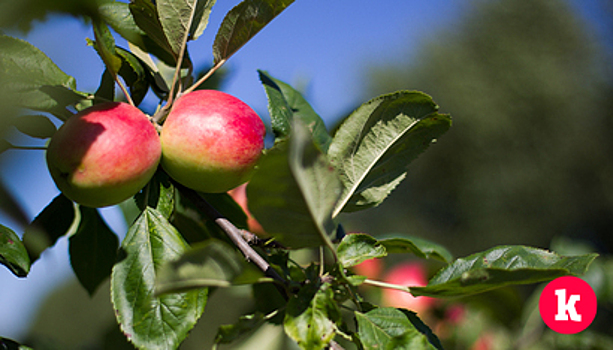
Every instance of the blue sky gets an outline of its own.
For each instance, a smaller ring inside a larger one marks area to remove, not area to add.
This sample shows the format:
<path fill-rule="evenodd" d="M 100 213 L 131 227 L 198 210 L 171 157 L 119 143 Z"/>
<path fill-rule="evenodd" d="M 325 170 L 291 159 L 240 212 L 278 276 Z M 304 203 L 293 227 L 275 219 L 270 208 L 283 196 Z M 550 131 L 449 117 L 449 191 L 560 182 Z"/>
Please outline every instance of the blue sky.
<path fill-rule="evenodd" d="M 364 96 L 365 72 L 370 64 L 411 62 L 421 44 L 452 29 L 470 7 L 470 0 L 407 0 L 352 1 L 298 0 L 229 60 L 227 65 L 231 70 L 231 74 L 223 89 L 243 100 L 257 111 L 267 122 L 266 96 L 257 76 L 257 69 L 267 70 L 274 77 L 303 88 L 307 98 L 329 126 L 351 108 L 372 96 Z M 17 279 L 6 269 L 0 267 L 0 335 L 17 339 L 22 336 L 42 297 L 58 283 L 73 277 L 68 261 L 66 240 L 62 239 L 56 246 L 44 253 L 42 259 L 34 265 L 28 279 Z M 86 46 L 85 38 L 93 38 L 90 28 L 78 21 L 67 17 L 53 17 L 44 23 L 40 23 L 24 38 L 47 54 L 62 70 L 76 78 L 80 91 L 95 91 L 104 67 L 92 48 Z M 15 194 L 23 199 L 27 213 L 34 218 L 58 193 L 47 171 L 43 151 L 9 151 L 0 156 L 0 176 Z M 226 1 L 219 0 L 213 10 L 208 29 L 198 41 L 190 43 L 190 52 L 196 64 L 205 65 L 212 60 L 212 41 L 224 14 L 240 1 Z M 113 208 L 103 209 L 103 214 L 114 231 L 123 237 L 126 226 L 117 210 Z M 580 1 L 574 0 L 573 4 L 589 17 L 598 16 L 599 12 L 594 10 L 595 0 Z M 21 229 L 0 214 L 0 222 L 21 234 Z M 37 143 L 32 139 L 20 140 L 31 145 Z"/>

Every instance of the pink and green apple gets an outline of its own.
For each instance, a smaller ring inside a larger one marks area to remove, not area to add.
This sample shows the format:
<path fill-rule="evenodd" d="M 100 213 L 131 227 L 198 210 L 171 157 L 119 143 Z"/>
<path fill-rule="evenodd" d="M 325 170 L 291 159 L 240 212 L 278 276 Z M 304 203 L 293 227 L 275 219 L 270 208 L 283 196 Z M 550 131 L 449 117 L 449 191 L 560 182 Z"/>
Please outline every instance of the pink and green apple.
<path fill-rule="evenodd" d="M 96 105 L 80 112 L 67 120 L 52 138 L 48 146 L 46 157 L 49 171 L 58 188 L 68 198 L 82 205 L 90 207 L 103 207 L 117 204 L 133 196 L 146 185 L 155 172 L 161 158 L 161 146 L 158 133 L 146 115 L 137 108 L 125 103 L 109 102 Z"/>
<path fill-rule="evenodd" d="M 265 126 L 255 111 L 242 101 L 226 93 L 214 90 L 198 90 L 181 96 L 174 104 L 161 130 L 162 156 L 161 164 L 164 170 L 175 180 L 185 186 L 201 192 L 214 193 L 225 192 L 248 181 L 264 147 Z"/>

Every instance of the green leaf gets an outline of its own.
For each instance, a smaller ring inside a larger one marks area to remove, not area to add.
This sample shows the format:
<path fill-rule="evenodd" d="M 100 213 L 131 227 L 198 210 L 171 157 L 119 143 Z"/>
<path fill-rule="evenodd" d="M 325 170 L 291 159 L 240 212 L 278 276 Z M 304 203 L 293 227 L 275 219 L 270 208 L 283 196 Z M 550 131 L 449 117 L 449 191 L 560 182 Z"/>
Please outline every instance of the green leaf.
<path fill-rule="evenodd" d="M 155 13 L 149 12 L 153 6 L 150 1 L 142 0 L 136 4 L 131 6 L 128 3 L 116 2 L 107 3 L 100 6 L 100 13 L 105 22 L 115 31 L 130 43 L 143 50 L 156 56 L 169 66 L 174 66 L 176 61 L 173 55 L 170 46 L 166 41 L 162 40 L 162 45 L 160 45 L 149 35 L 137 25 L 133 11 L 140 22 L 146 29 L 148 21 L 146 17 L 148 15 L 155 16 Z M 160 27 L 158 27 L 154 24 L 149 24 L 153 27 L 152 31 L 154 36 L 159 34 Z M 155 23 L 155 17 L 151 20 Z"/>
<path fill-rule="evenodd" d="M 28 251 L 32 264 L 36 261 L 44 250 L 54 245 L 58 239 L 68 233 L 75 219 L 75 209 L 72 201 L 71 201 L 62 194 L 59 194 L 51 203 L 45 207 L 25 230 L 23 237 L 23 241 Z"/>
<path fill-rule="evenodd" d="M 499 246 L 486 251 L 474 254 L 464 258 L 457 259 L 453 263 L 442 269 L 431 279 L 426 287 L 411 287 L 411 294 L 416 296 L 457 297 L 479 293 L 510 285 L 537 283 L 553 279 L 566 275 L 580 275 L 586 272 L 588 267 L 598 254 L 589 254 L 565 257 L 542 249 L 523 246 Z"/>
<path fill-rule="evenodd" d="M 0 210 L 1 210 L 18 223 L 22 225 L 28 225 L 29 220 L 21 204 L 17 200 L 12 193 L 7 190 L 1 178 L 0 179 Z M 11 148 L 13 146 L 7 142 L 7 143 Z"/>
<path fill-rule="evenodd" d="M 376 308 L 366 313 L 355 312 L 358 328 L 358 332 L 359 338 L 364 348 L 369 349 L 442 349 L 439 342 L 437 347 L 429 341 L 429 335 L 422 333 L 424 329 L 420 327 L 425 325 L 419 321 L 420 330 L 415 326 L 406 314 L 399 310 L 394 308 Z"/>
<path fill-rule="evenodd" d="M 434 259 L 449 263 L 453 258 L 452 254 L 443 246 L 421 238 L 404 235 L 401 237 L 396 237 L 383 239 L 379 240 L 379 243 L 386 248 L 387 252 L 391 254 L 396 253 L 410 253 L 424 259 Z"/>
<path fill-rule="evenodd" d="M 0 349 L 7 350 L 31 350 L 31 348 L 24 345 L 22 345 L 10 339 L 6 338 L 0 337 Z"/>
<path fill-rule="evenodd" d="M 77 92 L 75 79 L 62 71 L 41 51 L 25 41 L 0 34 L 0 78 L 0 95 L 13 105 L 40 111 L 50 112 L 64 119 L 68 118 L 71 114 L 65 107 L 75 105 L 85 98 L 85 94 Z"/>
<path fill-rule="evenodd" d="M 223 242 L 212 239 L 197 245 L 184 253 L 179 259 L 166 263 L 162 265 L 157 276 L 156 287 L 156 294 L 158 295 L 208 287 L 230 287 L 235 281 L 248 267 L 247 263 L 242 256 L 239 256 L 233 248 L 227 244 Z M 250 282 L 255 283 L 262 274 Z"/>
<path fill-rule="evenodd" d="M 106 224 L 96 209 L 80 206 L 81 221 L 75 234 L 70 237 L 69 242 L 69 249 L 71 265 L 80 283 L 88 292 L 92 296 L 95 292 L 97 288 L 104 280 L 110 276 L 112 268 L 116 260 L 117 252 L 119 244 L 117 237 Z"/>
<path fill-rule="evenodd" d="M 252 38 L 266 25 L 271 21 L 293 2 L 293 0 L 244 0 L 230 11 L 226 15 L 216 35 L 213 46 L 214 65 L 230 57 Z"/>
<path fill-rule="evenodd" d="M 277 138 L 281 138 L 289 136 L 290 130 L 290 126 L 293 120 L 299 120 L 308 127 L 316 144 L 322 152 L 326 153 L 332 140 L 321 117 L 317 114 L 301 94 L 289 85 L 279 80 L 273 78 L 266 72 L 258 70 L 261 82 L 264 86 L 268 99 L 268 107 L 271 118 L 273 132 Z"/>
<path fill-rule="evenodd" d="M 10 149 L 14 147 L 12 144 L 4 139 L 0 139 L 0 154 L 1 154 Z"/>
<path fill-rule="evenodd" d="M 56 126 L 50 121 L 48 117 L 41 115 L 25 115 L 14 119 L 13 124 L 19 131 L 29 136 L 36 138 L 44 139 L 52 137 L 57 130 Z"/>
<path fill-rule="evenodd" d="M 26 277 L 30 270 L 31 263 L 26 249 L 19 237 L 9 228 L 0 224 L 0 264 L 4 265 L 14 274 L 18 277 Z"/>
<path fill-rule="evenodd" d="M 134 23 L 154 42 L 156 46 L 160 48 L 166 53 L 170 53 L 173 58 L 173 61 L 176 62 L 177 54 L 173 49 L 165 33 L 156 8 L 154 4 L 149 0 L 135 0 L 130 2 L 129 9 L 133 17 Z M 133 41 L 129 39 L 132 42 L 146 51 L 149 52 L 147 42 L 141 42 L 132 31 L 127 34 L 137 40 Z M 130 25 L 130 22 L 120 22 L 125 30 L 122 32 L 127 32 Z M 174 64 L 169 65 L 174 66 Z"/>
<path fill-rule="evenodd" d="M 147 207 L 130 228 L 121 246 L 119 261 L 113 269 L 111 280 L 111 297 L 122 331 L 138 349 L 176 349 L 203 313 L 207 297 L 207 289 L 174 294 L 168 294 L 158 297 L 154 296 L 156 275 L 160 266 L 167 262 L 178 259 L 188 248 L 181 236 L 159 211 Z"/>
<path fill-rule="evenodd" d="M 301 349 L 322 349 L 329 344 L 336 334 L 336 322 L 340 322 L 340 312 L 337 304 L 334 299 L 334 290 L 327 285 L 318 283 L 308 283 L 297 294 L 290 299 L 287 305 L 284 322 L 284 327 L 285 331 L 289 337 L 296 341 Z"/>
<path fill-rule="evenodd" d="M 106 68 L 101 77 L 99 86 L 94 95 L 97 100 L 103 100 L 114 101 L 115 97 L 115 80 L 112 74 Z"/>
<path fill-rule="evenodd" d="M 257 312 L 252 315 L 245 315 L 241 316 L 236 324 L 226 325 L 222 325 L 219 329 L 217 334 L 215 338 L 215 344 L 228 344 L 233 342 L 238 339 L 242 336 L 249 332 L 254 330 L 261 326 L 265 319 L 262 313 Z"/>
<path fill-rule="evenodd" d="M 386 248 L 372 236 L 365 234 L 347 234 L 338 246 L 337 251 L 337 255 L 340 263 L 345 267 L 349 267 L 354 266 L 366 260 L 374 258 L 378 258 L 386 256 L 387 254 Z"/>
<path fill-rule="evenodd" d="M 325 244 L 330 245 L 330 237 L 336 228 L 331 219 L 331 212 L 336 203 L 341 185 L 334 168 L 330 166 L 324 154 L 319 151 L 310 138 L 305 126 L 296 122 L 288 148 L 286 143 L 280 144 L 265 155 L 259 163 L 259 169 L 254 175 L 247 188 L 250 210 L 267 232 L 274 236 L 280 243 L 292 248 L 314 247 Z"/>
<path fill-rule="evenodd" d="M 173 213 L 175 206 L 175 188 L 172 184 L 168 175 L 164 171 L 158 170 L 147 185 L 134 197 L 134 199 L 139 209 L 143 212 L 148 207 L 155 209 L 167 219 L 169 219 Z"/>
<path fill-rule="evenodd" d="M 208 19 L 215 0 L 158 0 L 156 3 L 160 21 L 166 37 L 174 53 L 178 55 L 183 46 L 186 33 L 189 33 L 194 40 L 201 34 L 208 23 Z"/>
<path fill-rule="evenodd" d="M 110 74 L 114 77 L 116 77 L 122 64 L 121 58 L 118 57 L 115 50 L 115 41 L 113 36 L 107 25 L 103 22 L 99 20 L 93 20 L 93 30 L 96 40 L 93 42 L 89 41 L 94 47 L 105 65 Z"/>
<path fill-rule="evenodd" d="M 343 122 L 334 136 L 328 152 L 331 161 L 339 171 L 344 187 L 342 197 L 334 211 L 334 217 L 342 211 L 355 211 L 375 206 L 381 203 L 405 177 L 409 163 L 427 148 L 438 137 L 448 130 L 451 124 L 451 118 L 447 115 L 438 114 L 436 105 L 429 96 L 420 92 L 399 91 L 391 94 L 381 96 L 362 105 Z"/>
<path fill-rule="evenodd" d="M 122 63 L 118 73 L 124 80 L 128 87 L 133 101 L 136 105 L 140 104 L 148 92 L 150 84 L 149 83 L 153 78 L 153 73 L 149 72 L 146 67 L 148 67 L 139 58 L 130 52 L 117 46 L 115 49 L 116 55 L 120 58 Z"/>

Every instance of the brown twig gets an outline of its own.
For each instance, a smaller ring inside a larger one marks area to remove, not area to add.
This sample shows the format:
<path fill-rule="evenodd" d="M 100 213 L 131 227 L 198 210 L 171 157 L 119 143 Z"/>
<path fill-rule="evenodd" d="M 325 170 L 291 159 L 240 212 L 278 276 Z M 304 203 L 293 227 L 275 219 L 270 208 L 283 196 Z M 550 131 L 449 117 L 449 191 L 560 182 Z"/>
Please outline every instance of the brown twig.
<path fill-rule="evenodd" d="M 281 288 L 278 284 L 287 286 L 288 282 L 273 269 L 268 262 L 251 247 L 244 238 L 243 235 L 246 231 L 239 229 L 226 218 L 222 215 L 195 191 L 173 181 L 174 186 L 178 189 L 183 196 L 188 199 L 201 211 L 218 225 L 227 235 L 248 260 L 256 265 L 267 276 L 279 283 L 275 283 L 282 295 L 287 299 L 287 293 L 285 289 Z"/>

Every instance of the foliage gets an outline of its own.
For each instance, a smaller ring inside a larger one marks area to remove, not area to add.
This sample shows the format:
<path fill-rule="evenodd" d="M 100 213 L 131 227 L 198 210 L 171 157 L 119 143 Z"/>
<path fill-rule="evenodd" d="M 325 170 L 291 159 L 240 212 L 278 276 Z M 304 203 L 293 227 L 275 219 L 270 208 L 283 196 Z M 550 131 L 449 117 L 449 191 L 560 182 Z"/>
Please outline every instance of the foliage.
<path fill-rule="evenodd" d="M 409 348 L 442 349 L 440 338 L 412 311 L 400 308 L 382 307 L 364 301 L 361 288 L 372 286 L 399 289 L 412 294 L 438 297 L 465 296 L 513 285 L 542 282 L 567 274 L 582 275 L 597 256 L 593 254 L 566 256 L 536 248 L 521 246 L 496 247 L 464 258 L 454 259 L 446 248 L 423 238 L 396 236 L 379 239 L 366 234 L 344 234 L 340 213 L 360 211 L 380 205 L 406 176 L 409 165 L 451 127 L 451 116 L 438 112 L 438 105 L 424 92 L 403 90 L 376 97 L 358 107 L 331 136 L 315 111 L 297 90 L 262 70 L 259 76 L 267 95 L 274 145 L 267 150 L 247 188 L 249 209 L 266 231 L 267 237 L 257 237 L 246 230 L 246 207 L 239 206 L 230 196 L 197 193 L 174 182 L 161 170 L 134 198 L 138 213 L 121 244 L 95 209 L 76 206 L 60 194 L 36 218 L 21 239 L 12 229 L 0 225 L 0 262 L 21 278 L 25 276 L 42 251 L 67 234 L 71 263 L 80 283 L 92 295 L 110 276 L 110 296 L 122 334 L 137 348 L 177 349 L 203 314 L 212 291 L 237 285 L 249 285 L 258 301 L 266 300 L 261 309 L 244 315 L 233 324 L 220 327 L 215 344 L 231 343 L 240 336 L 269 324 L 282 325 L 285 334 L 303 349 L 341 348 L 341 343 L 359 348 Z M 199 87 L 257 33 L 293 2 L 288 0 L 244 0 L 227 14 L 214 40 L 212 52 L 213 67 L 200 78 L 192 77 L 193 68 L 186 42 L 197 39 L 206 28 L 215 0 L 137 0 L 127 3 L 111 1 L 87 2 L 87 6 L 70 8 L 89 19 L 96 37 L 90 43 L 106 66 L 97 92 L 77 92 L 75 79 L 62 72 L 45 54 L 27 42 L 1 34 L 0 73 L 3 81 L 1 94 L 16 108 L 44 113 L 15 124 L 20 131 L 46 139 L 56 130 L 48 127 L 50 115 L 64 122 L 75 112 L 102 101 L 115 100 L 113 81 L 119 85 L 127 101 L 137 106 L 150 88 L 160 99 L 160 108 L 151 120 L 163 128 L 163 120 L 177 97 Z M 368 259 L 379 258 L 392 254 L 410 254 L 445 264 L 425 287 L 387 284 L 354 274 L 350 268 Z M 165 82 L 150 54 L 160 62 L 175 67 L 175 75 Z M 130 50 L 117 47 L 110 27 L 130 43 Z M 294 257 L 302 251 L 310 258 L 300 264 Z M 12 341 L 1 339 L 12 347 L 19 346 Z"/>

